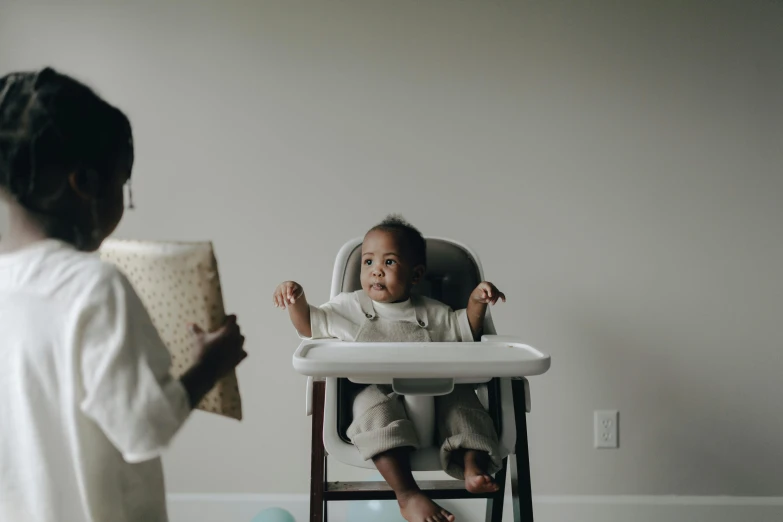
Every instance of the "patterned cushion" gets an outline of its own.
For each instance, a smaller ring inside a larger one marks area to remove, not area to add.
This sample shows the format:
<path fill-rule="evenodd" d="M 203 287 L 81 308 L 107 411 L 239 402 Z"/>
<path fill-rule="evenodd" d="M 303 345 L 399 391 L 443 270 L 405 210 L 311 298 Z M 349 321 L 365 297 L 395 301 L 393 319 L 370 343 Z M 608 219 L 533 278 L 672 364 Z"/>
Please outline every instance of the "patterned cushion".
<path fill-rule="evenodd" d="M 188 323 L 195 323 L 206 331 L 214 331 L 224 323 L 225 315 L 217 264 L 211 243 L 188 243 L 140 241 L 110 239 L 105 241 L 99 251 L 102 259 L 117 266 L 130 281 L 149 313 L 154 324 L 172 357 L 172 374 L 177 378 L 194 364 L 195 347 L 187 327 Z M 240 420 L 242 416 L 242 409 L 236 374 L 232 372 L 218 383 L 204 398 L 197 408 L 209 412 Z"/>

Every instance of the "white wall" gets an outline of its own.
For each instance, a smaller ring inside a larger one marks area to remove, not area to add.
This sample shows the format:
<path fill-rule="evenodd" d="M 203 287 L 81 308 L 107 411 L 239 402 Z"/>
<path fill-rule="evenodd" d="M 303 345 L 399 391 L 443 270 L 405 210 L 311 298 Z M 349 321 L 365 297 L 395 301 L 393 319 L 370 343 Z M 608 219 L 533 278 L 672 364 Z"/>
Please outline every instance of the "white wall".
<path fill-rule="evenodd" d="M 53 65 L 87 80 L 128 112 L 135 127 L 138 161 L 133 185 L 138 209 L 126 217 L 119 236 L 215 240 L 229 307 L 240 315 L 253 355 L 239 371 L 247 418 L 241 424 L 201 414 L 194 416 L 165 461 L 171 492 L 301 493 L 307 491 L 309 419 L 304 416 L 304 381 L 289 366 L 296 340 L 284 314 L 271 307 L 271 291 L 284 278 L 301 281 L 313 302 L 325 301 L 336 249 L 391 211 L 402 213 L 428 234 L 452 236 L 477 248 L 489 276 L 510 298 L 494 312 L 499 330 L 519 334 L 554 357 L 551 373 L 532 381 L 534 409 L 530 422 L 534 491 L 544 495 L 783 495 L 783 418 L 780 404 L 783 363 L 783 237 L 783 147 L 783 4 L 771 1 L 607 2 L 331 1 L 71 3 L 67 6 L 0 0 L 0 70 Z M 592 450 L 592 411 L 608 408 L 621 410 L 621 450 Z"/>

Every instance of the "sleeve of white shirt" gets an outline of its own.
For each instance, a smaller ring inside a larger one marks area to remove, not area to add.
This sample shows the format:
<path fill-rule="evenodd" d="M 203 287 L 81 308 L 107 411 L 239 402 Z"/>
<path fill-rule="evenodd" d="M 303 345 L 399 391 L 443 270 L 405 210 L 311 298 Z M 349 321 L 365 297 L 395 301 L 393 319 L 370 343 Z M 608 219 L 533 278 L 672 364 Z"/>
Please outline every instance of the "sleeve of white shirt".
<path fill-rule="evenodd" d="M 336 338 L 345 340 L 357 326 L 356 314 L 359 308 L 358 301 L 353 293 L 343 292 L 330 301 L 318 307 L 310 305 L 310 322 L 312 339 L 321 339 Z"/>
<path fill-rule="evenodd" d="M 90 293 L 87 306 L 83 309 L 79 323 L 80 339 L 80 363 L 84 395 L 81 410 L 96 423 L 129 463 L 142 462 L 159 456 L 187 419 L 191 411 L 188 395 L 183 385 L 170 375 L 170 356 L 142 303 L 126 278 L 113 267 L 106 266 L 100 281 Z"/>
<path fill-rule="evenodd" d="M 430 332 L 434 342 L 472 342 L 474 341 L 468 318 L 466 309 L 454 310 L 443 303 L 432 299 L 426 299 L 425 302 L 429 316 Z"/>
<path fill-rule="evenodd" d="M 461 309 L 454 312 L 455 320 L 457 326 L 459 337 L 461 342 L 474 342 L 474 338 L 467 314 L 467 309 Z"/>

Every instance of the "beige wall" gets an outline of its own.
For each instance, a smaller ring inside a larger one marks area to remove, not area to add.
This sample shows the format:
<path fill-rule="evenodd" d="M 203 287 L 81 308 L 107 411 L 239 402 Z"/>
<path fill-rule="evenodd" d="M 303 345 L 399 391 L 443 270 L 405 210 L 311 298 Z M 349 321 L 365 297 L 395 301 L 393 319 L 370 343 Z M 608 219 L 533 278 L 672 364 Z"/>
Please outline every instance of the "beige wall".
<path fill-rule="evenodd" d="M 172 492 L 303 492 L 307 489 L 309 420 L 304 414 L 304 380 L 291 369 L 290 357 L 298 342 L 283 314 L 271 307 L 270 294 L 277 283 L 290 277 L 301 282 L 314 303 L 327 299 L 333 258 L 341 244 L 392 211 L 401 212 L 428 234 L 456 237 L 479 250 L 488 275 L 510 298 L 495 310 L 500 331 L 518 334 L 554 357 L 551 373 L 532 381 L 534 405 L 530 429 L 535 492 L 541 494 L 783 495 L 783 416 L 780 404 L 783 363 L 783 204 L 783 102 L 783 4 L 772 1 L 568 2 L 395 1 L 223 2 L 74 3 L 66 8 L 0 0 L 0 70 L 54 65 L 87 80 L 129 113 L 135 127 L 138 156 L 134 187 L 138 210 L 128 215 L 118 234 L 129 237 L 215 240 L 229 307 L 240 315 L 253 355 L 239 371 L 247 416 L 241 424 L 201 414 L 194 416 L 165 460 Z M 621 410 L 621 450 L 592 450 L 592 411 L 609 408 Z"/>
<path fill-rule="evenodd" d="M 7 211 L 5 207 L 5 203 L 0 200 L 0 237 L 2 237 L 6 230 L 7 224 Z"/>

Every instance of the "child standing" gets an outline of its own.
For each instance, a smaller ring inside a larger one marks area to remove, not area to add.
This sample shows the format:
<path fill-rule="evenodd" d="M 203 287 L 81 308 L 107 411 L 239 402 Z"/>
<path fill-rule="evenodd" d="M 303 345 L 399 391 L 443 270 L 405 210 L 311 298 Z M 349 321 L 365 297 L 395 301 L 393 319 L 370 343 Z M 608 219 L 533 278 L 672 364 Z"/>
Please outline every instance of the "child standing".
<path fill-rule="evenodd" d="M 234 316 L 219 330 L 208 334 L 193 326 L 192 333 L 200 354 L 194 366 L 177 381 L 169 375 L 170 357 L 137 295 L 121 272 L 91 254 L 116 227 L 124 212 L 124 185 L 129 181 L 133 160 L 132 132 L 127 118 L 82 84 L 49 68 L 36 73 L 16 73 L 0 78 L 0 194 L 9 206 L 9 231 L 0 241 L 0 414 L 0 520 L 26 522 L 166 522 L 167 516 L 160 455 L 207 391 L 245 358 L 244 339 Z"/>
<path fill-rule="evenodd" d="M 480 338 L 487 305 L 505 299 L 505 295 L 489 282 L 483 282 L 472 292 L 466 309 L 457 311 L 436 300 L 411 295 L 412 288 L 422 280 L 426 269 L 426 242 L 417 230 L 400 218 L 391 216 L 365 234 L 362 246 L 361 291 L 339 294 L 335 299 L 319 307 L 309 305 L 299 284 L 288 280 L 277 287 L 273 296 L 275 306 L 288 309 L 291 321 L 300 335 L 307 338 L 336 338 L 346 341 L 369 342 L 472 342 Z M 454 521 L 454 516 L 425 496 L 415 482 L 410 467 L 410 451 L 419 447 L 415 428 L 407 416 L 401 399 L 389 386 L 372 385 L 363 389 L 354 400 L 354 419 L 348 431 L 349 437 L 365 459 L 372 459 L 380 473 L 395 492 L 404 518 L 410 522 L 437 522 Z M 441 448 L 441 463 L 444 470 L 455 478 L 464 479 L 467 490 L 476 493 L 497 491 L 498 487 L 490 475 L 500 469 L 498 441 L 491 418 L 480 403 L 472 386 L 456 386 L 452 394 L 436 398 L 437 424 Z"/>

